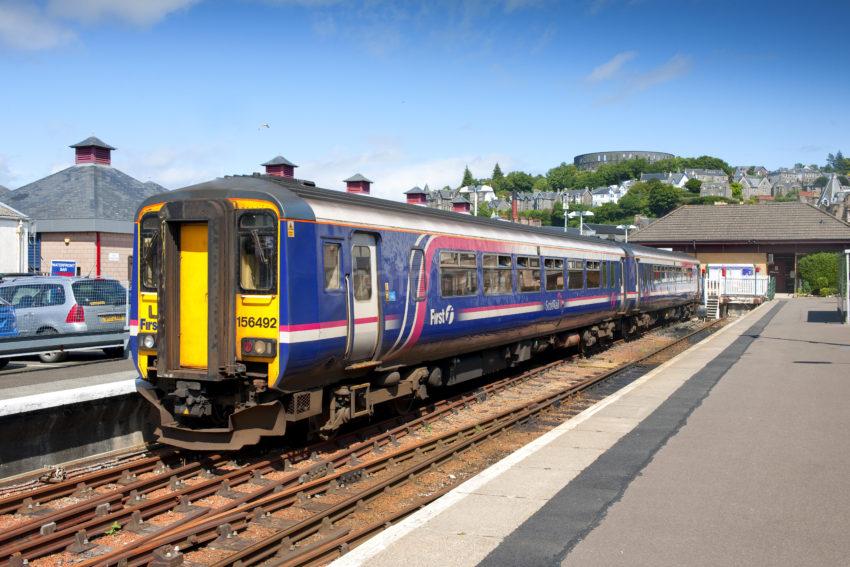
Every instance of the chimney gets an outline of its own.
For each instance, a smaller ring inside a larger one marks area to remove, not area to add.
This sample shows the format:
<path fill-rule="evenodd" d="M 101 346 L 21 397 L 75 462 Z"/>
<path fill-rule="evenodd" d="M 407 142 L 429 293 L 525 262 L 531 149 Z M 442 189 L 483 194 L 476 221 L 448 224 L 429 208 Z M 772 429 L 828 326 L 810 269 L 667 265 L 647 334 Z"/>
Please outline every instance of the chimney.
<path fill-rule="evenodd" d="M 459 195 L 452 200 L 452 210 L 455 212 L 465 214 L 470 214 L 470 210 L 471 204 L 463 196 Z"/>
<path fill-rule="evenodd" d="M 76 144 L 68 146 L 75 149 L 75 164 L 90 164 L 111 165 L 111 153 L 115 148 L 105 143 L 95 136 L 92 136 Z"/>
<path fill-rule="evenodd" d="M 278 155 L 272 159 L 262 164 L 265 168 L 266 175 L 294 179 L 294 168 L 299 166 L 292 163 L 282 156 Z"/>
<path fill-rule="evenodd" d="M 366 195 L 370 195 L 370 188 L 372 181 L 368 179 L 359 173 L 357 173 L 344 181 L 346 184 L 346 192 L 351 193 Z"/>
<path fill-rule="evenodd" d="M 515 191 L 512 193 L 511 200 L 512 222 L 517 223 L 518 221 L 518 209 L 517 196 Z"/>
<path fill-rule="evenodd" d="M 427 206 L 427 192 L 421 188 L 416 186 L 411 189 L 405 192 L 407 204 L 423 206 Z"/>

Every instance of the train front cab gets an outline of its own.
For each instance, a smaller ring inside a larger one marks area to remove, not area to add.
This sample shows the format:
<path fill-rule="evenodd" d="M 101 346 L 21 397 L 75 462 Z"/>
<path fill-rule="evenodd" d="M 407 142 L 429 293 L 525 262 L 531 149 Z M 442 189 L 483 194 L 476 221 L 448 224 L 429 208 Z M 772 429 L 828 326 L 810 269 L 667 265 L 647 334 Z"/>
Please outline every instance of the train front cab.
<path fill-rule="evenodd" d="M 158 411 L 156 432 L 161 442 L 194 449 L 227 449 L 255 443 L 264 435 L 283 435 L 286 423 L 282 404 L 270 389 L 280 375 L 279 327 L 280 309 L 280 212 L 271 201 L 238 198 L 186 199 L 146 206 L 137 216 L 136 314 L 138 333 L 135 338 L 137 367 L 142 377 L 138 390 Z"/>

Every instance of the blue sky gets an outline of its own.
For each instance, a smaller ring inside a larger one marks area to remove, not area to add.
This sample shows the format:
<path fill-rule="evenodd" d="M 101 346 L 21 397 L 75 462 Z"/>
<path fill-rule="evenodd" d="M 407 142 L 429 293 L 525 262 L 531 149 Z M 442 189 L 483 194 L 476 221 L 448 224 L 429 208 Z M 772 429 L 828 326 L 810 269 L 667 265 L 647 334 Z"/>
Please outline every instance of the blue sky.
<path fill-rule="evenodd" d="M 113 164 L 134 176 L 173 188 L 225 174 L 259 171 L 259 163 L 280 153 L 300 166 L 298 175 L 336 189 L 355 171 L 372 178 L 377 195 L 397 198 L 413 184 L 457 184 L 466 163 L 478 177 L 488 176 L 497 160 L 505 171 L 518 168 L 537 174 L 582 152 L 644 148 L 684 155 L 715 154 L 734 164 L 763 164 L 770 168 L 801 162 L 822 164 L 827 153 L 849 148 L 850 106 L 850 2 L 595 0 L 556 1 L 532 0 L 403 2 L 311 0 L 0 0 L 0 183 L 14 188 L 67 166 L 73 159 L 68 146 L 94 133 L 116 147 Z"/>

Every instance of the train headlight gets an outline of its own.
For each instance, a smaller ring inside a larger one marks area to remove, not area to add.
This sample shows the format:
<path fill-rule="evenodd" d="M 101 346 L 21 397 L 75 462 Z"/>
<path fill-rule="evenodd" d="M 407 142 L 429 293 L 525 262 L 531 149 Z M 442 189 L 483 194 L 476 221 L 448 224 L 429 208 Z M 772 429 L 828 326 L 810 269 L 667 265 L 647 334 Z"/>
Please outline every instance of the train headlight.
<path fill-rule="evenodd" d="M 241 342 L 242 351 L 243 355 L 261 357 L 273 357 L 276 355 L 277 345 L 276 341 L 272 339 L 248 338 L 243 338 Z"/>
<path fill-rule="evenodd" d="M 156 344 L 155 335 L 151 334 L 144 334 L 140 336 L 140 343 L 143 348 L 150 350 L 154 349 Z"/>

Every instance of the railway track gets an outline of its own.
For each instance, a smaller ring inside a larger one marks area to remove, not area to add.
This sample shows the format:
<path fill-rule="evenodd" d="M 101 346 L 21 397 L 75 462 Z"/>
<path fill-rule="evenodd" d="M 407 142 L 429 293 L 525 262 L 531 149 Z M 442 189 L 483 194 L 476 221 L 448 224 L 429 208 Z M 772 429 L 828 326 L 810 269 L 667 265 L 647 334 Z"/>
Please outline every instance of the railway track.
<path fill-rule="evenodd" d="M 649 343 L 637 359 L 600 372 L 599 366 L 582 366 L 574 361 L 555 361 L 436 403 L 402 419 L 388 420 L 347 434 L 335 442 L 324 442 L 238 465 L 219 455 L 167 467 L 157 456 L 123 464 L 110 472 L 100 471 L 81 488 L 62 483 L 0 500 L 0 512 L 16 511 L 27 519 L 0 533 L 0 561 L 15 565 L 51 565 L 61 560 L 86 565 L 260 564 L 309 564 L 325 561 L 440 495 L 440 490 L 384 518 L 353 527 L 339 527 L 373 501 L 465 452 L 546 411 L 556 411 L 565 401 L 613 376 L 633 371 L 711 329 L 711 324 L 677 338 L 648 336 L 638 340 Z M 70 497 L 81 500 L 56 510 L 48 506 L 50 499 Z"/>

